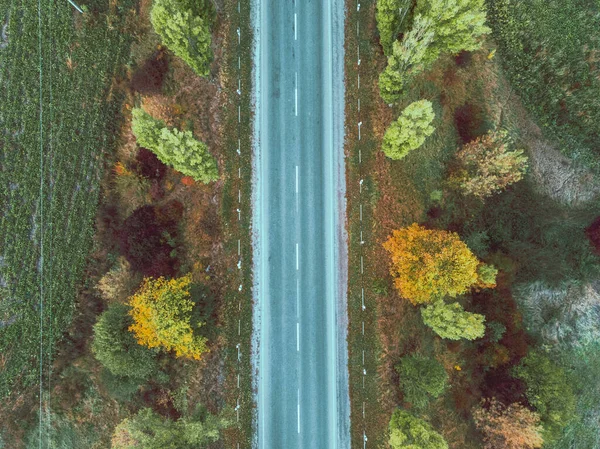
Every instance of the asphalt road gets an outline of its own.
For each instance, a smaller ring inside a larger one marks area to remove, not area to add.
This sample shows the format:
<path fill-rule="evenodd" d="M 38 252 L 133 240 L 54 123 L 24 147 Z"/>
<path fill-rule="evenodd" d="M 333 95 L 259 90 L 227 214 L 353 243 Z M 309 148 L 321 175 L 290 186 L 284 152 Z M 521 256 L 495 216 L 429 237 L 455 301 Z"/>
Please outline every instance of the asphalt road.
<path fill-rule="evenodd" d="M 255 52 L 255 184 L 254 188 L 255 276 L 255 367 L 257 371 L 257 418 L 258 448 L 263 449 L 325 449 L 350 448 L 345 303 L 346 261 L 343 228 L 344 194 L 343 157 L 343 34 L 344 8 L 341 0 L 254 0 Z"/>

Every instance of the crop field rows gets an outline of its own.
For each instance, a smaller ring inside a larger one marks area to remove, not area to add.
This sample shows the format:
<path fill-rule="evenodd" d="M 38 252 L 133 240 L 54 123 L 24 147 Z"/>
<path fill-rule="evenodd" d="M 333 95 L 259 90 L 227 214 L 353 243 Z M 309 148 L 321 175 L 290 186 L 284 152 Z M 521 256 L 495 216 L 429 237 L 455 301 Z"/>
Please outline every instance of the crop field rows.
<path fill-rule="evenodd" d="M 110 82 L 128 56 L 129 35 L 119 32 L 132 8 L 130 1 L 120 5 L 117 11 L 102 10 L 100 5 L 90 4 L 88 13 L 80 15 L 67 3 L 43 2 L 39 10 L 26 2 L 1 0 L 0 5 L 6 12 L 0 50 L 0 82 L 7 98 L 0 107 L 0 122 L 3 129 L 0 178 L 0 202 L 3 213 L 0 228 L 2 243 L 0 247 L 0 347 L 2 370 L 0 378 L 0 397 L 6 397 L 17 386 L 25 387 L 39 379 L 40 365 L 44 360 L 44 384 L 48 381 L 51 352 L 56 339 L 67 329 L 73 310 L 77 285 L 81 282 L 84 266 L 90 247 L 104 157 L 110 149 L 117 127 L 114 117 L 118 115 L 119 101 L 110 92 Z"/>

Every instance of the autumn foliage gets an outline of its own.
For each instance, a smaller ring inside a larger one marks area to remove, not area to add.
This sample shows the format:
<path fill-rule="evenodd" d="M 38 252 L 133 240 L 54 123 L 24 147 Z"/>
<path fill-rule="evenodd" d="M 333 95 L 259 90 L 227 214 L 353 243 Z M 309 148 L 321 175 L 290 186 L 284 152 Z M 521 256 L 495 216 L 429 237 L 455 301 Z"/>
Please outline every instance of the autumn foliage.
<path fill-rule="evenodd" d="M 477 427 L 482 433 L 484 437 L 484 449 L 533 449 L 543 447 L 542 429 L 539 415 L 518 403 L 505 406 L 493 397 L 474 410 L 473 416 Z"/>
<path fill-rule="evenodd" d="M 401 295 L 415 304 L 427 303 L 445 296 L 455 297 L 468 291 L 478 280 L 477 270 L 479 265 L 478 259 L 460 239 L 456 233 L 440 230 L 429 230 L 416 224 L 394 231 L 392 236 L 384 243 L 384 247 L 390 254 L 392 260 L 391 273 L 395 280 L 395 284 Z"/>
<path fill-rule="evenodd" d="M 460 168 L 451 178 L 451 184 L 455 184 L 464 195 L 471 195 L 481 199 L 504 190 L 508 186 L 522 179 L 527 171 L 528 162 L 523 150 L 513 150 L 506 132 L 490 132 L 465 145 L 455 155 Z"/>
<path fill-rule="evenodd" d="M 161 277 L 157 279 L 146 278 L 138 292 L 130 298 L 131 313 L 135 323 L 128 329 L 133 332 L 139 344 L 152 348 L 157 347 L 175 351 L 176 356 L 199 360 L 207 350 L 206 339 L 194 334 L 191 321 L 191 313 L 194 306 L 190 293 L 191 277 L 188 275 L 183 277 L 169 280 Z M 197 327 L 202 323 L 197 323 Z"/>

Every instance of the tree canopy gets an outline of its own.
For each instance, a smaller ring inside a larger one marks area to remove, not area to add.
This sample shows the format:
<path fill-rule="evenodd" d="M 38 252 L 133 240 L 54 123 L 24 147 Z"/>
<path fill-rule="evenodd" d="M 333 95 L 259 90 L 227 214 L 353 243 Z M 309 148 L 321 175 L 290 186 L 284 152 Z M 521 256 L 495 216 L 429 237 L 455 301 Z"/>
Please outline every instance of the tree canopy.
<path fill-rule="evenodd" d="M 389 444 L 394 449 L 448 449 L 448 445 L 441 435 L 435 431 L 431 425 L 420 419 L 401 409 L 396 409 L 392 415 L 389 426 L 390 433 Z"/>
<path fill-rule="evenodd" d="M 389 126 L 384 136 L 382 146 L 382 150 L 389 158 L 397 160 L 403 158 L 411 151 L 418 148 L 424 143 L 425 139 L 433 133 L 435 129 L 431 124 L 435 116 L 431 103 L 427 100 L 422 100 L 412 103 L 403 110 L 399 118 Z"/>
<path fill-rule="evenodd" d="M 190 291 L 191 277 L 188 275 L 180 278 L 168 280 L 162 277 L 157 279 L 146 278 L 138 292 L 130 298 L 131 312 L 134 322 L 129 328 L 134 334 L 139 344 L 152 348 L 157 347 L 162 347 L 167 350 L 174 350 L 177 357 L 184 357 L 199 360 L 203 354 L 208 350 L 205 338 L 195 334 L 191 321 L 191 314 L 194 304 L 190 297 Z M 196 328 L 202 323 L 194 323 Z"/>
<path fill-rule="evenodd" d="M 542 437 L 542 429 L 539 415 L 518 403 L 514 403 L 506 406 L 494 398 L 484 402 L 472 412 L 477 427 L 484 437 L 484 449 L 534 449 L 542 447 L 544 441 Z"/>
<path fill-rule="evenodd" d="M 161 37 L 163 43 L 193 69 L 195 73 L 201 76 L 208 76 L 210 69 L 210 64 L 213 58 L 213 53 L 211 47 L 212 40 L 209 21 L 195 12 L 182 1 L 174 0 L 154 0 L 151 12 L 151 21 L 155 30 Z"/>
<path fill-rule="evenodd" d="M 390 55 L 392 51 L 392 45 L 396 40 L 400 31 L 400 26 L 402 19 L 406 14 L 410 3 L 405 0 L 377 0 L 377 6 L 376 15 L 377 25 L 380 36 L 380 42 L 386 55 Z"/>
<path fill-rule="evenodd" d="M 132 130 L 139 144 L 155 153 L 159 160 L 197 181 L 207 183 L 218 179 L 218 171 L 215 159 L 209 154 L 207 145 L 195 139 L 190 131 L 180 131 L 176 128 L 170 129 L 160 120 L 154 118 L 140 108 L 134 108 L 132 112 Z"/>
<path fill-rule="evenodd" d="M 575 396 L 571 385 L 564 370 L 558 365 L 553 362 L 541 350 L 532 350 L 528 354 L 514 370 L 514 375 L 525 382 L 527 386 L 526 395 L 529 402 L 540 415 L 544 428 L 544 440 L 548 442 L 556 439 L 560 434 L 563 428 L 574 418 L 575 408 Z"/>
<path fill-rule="evenodd" d="M 445 391 L 448 381 L 448 376 L 444 368 L 437 360 L 417 355 L 410 355 L 401 358 L 400 363 L 395 367 L 400 377 L 400 385 L 404 395 L 404 400 L 412 404 L 414 407 L 419 408 L 426 406 L 430 399 L 439 397 Z"/>
<path fill-rule="evenodd" d="M 431 25 L 431 20 L 425 18 L 421 16 L 417 16 L 410 31 L 407 32 L 402 42 L 394 41 L 392 45 L 392 51 L 388 58 L 388 63 L 386 67 L 379 77 L 379 82 L 380 94 L 384 101 L 389 104 L 396 102 L 401 98 L 404 92 L 405 86 L 413 77 L 424 70 L 428 67 L 424 62 L 426 52 L 434 36 Z"/>
<path fill-rule="evenodd" d="M 455 297 L 468 291 L 478 280 L 477 269 L 480 262 L 456 233 L 440 230 L 430 230 L 415 224 L 408 227 L 393 231 L 392 236 L 384 243 L 384 247 L 390 255 L 392 261 L 390 270 L 400 294 L 415 304 L 430 302 L 435 299 L 440 299 L 446 296 Z"/>
<path fill-rule="evenodd" d="M 395 5 L 393 0 L 384 1 L 378 11 L 378 26 L 380 30 L 381 42 L 388 59 L 388 65 L 381 75 L 379 81 L 380 93 L 386 103 L 392 103 L 400 99 L 409 80 L 422 71 L 429 69 L 442 53 L 456 54 L 463 50 L 470 51 L 478 49 L 481 45 L 479 37 L 491 31 L 485 24 L 486 17 L 483 0 L 418 0 L 415 10 L 411 30 L 406 33 L 401 43 L 395 41 L 399 13 L 392 14 L 391 9 Z"/>
<path fill-rule="evenodd" d="M 506 132 L 498 131 L 493 131 L 466 144 L 457 152 L 456 156 L 459 166 L 458 172 L 451 177 L 451 182 L 456 185 L 464 194 L 482 198 L 486 197 L 503 190 L 508 186 L 522 179 L 526 172 L 528 158 L 523 154 L 523 150 L 511 150 L 512 146 Z"/>
<path fill-rule="evenodd" d="M 209 414 L 202 420 L 184 417 L 174 421 L 163 418 L 148 408 L 144 408 L 131 418 L 124 419 L 115 429 L 112 439 L 111 449 L 196 449 L 205 447 L 209 444 L 219 441 L 221 430 L 229 426 L 227 419 Z"/>
<path fill-rule="evenodd" d="M 433 62 L 443 53 L 456 54 L 463 50 L 472 51 L 480 48 L 481 44 L 479 37 L 492 31 L 485 25 L 486 16 L 484 0 L 418 0 L 415 10 L 415 16 L 421 15 L 431 20 L 435 37 L 428 47 L 424 58 L 427 65 Z"/>
<path fill-rule="evenodd" d="M 456 340 L 463 339 L 472 340 L 483 337 L 485 333 L 485 316 L 465 311 L 463 307 L 457 302 L 448 304 L 441 300 L 439 300 L 427 306 L 421 310 L 423 322 L 433 330 L 436 334 L 445 339 Z"/>
<path fill-rule="evenodd" d="M 131 377 L 141 380 L 145 380 L 158 373 L 158 367 L 156 359 L 156 352 L 138 344 L 128 328 L 134 323 L 129 313 L 131 307 L 120 303 L 113 303 L 108 308 L 99 318 L 94 327 L 94 338 L 92 342 L 92 351 L 97 359 L 113 374 L 117 376 Z"/>

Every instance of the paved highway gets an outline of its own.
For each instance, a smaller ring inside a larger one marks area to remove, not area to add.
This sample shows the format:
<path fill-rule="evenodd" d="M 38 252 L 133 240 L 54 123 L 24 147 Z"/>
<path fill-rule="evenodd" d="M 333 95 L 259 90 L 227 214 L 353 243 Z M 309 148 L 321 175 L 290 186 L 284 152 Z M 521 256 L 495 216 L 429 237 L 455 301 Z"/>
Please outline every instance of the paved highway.
<path fill-rule="evenodd" d="M 343 36 L 344 8 L 342 0 L 254 0 L 255 55 L 255 123 L 254 194 L 255 352 L 258 448 L 263 449 L 327 449 L 350 448 L 347 367 L 345 289 L 346 282 L 344 225 L 343 126 Z"/>

